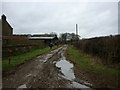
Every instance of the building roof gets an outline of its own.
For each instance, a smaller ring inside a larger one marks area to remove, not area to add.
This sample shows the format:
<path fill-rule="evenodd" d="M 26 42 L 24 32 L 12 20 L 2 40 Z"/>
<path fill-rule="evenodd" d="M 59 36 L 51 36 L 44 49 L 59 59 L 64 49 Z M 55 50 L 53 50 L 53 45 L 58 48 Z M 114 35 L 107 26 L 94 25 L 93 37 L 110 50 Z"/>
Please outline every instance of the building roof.
<path fill-rule="evenodd" d="M 37 39 L 40 40 L 38 39 L 43 40 L 47 40 L 54 39 L 54 37 L 28 37 L 28 39 L 32 39 L 32 40 Z"/>
<path fill-rule="evenodd" d="M 5 21 L 11 29 L 13 29 L 11 25 L 10 25 L 6 19 L 6 17 L 3 13 L 2 18 L 2 20 L 6 20 Z"/>

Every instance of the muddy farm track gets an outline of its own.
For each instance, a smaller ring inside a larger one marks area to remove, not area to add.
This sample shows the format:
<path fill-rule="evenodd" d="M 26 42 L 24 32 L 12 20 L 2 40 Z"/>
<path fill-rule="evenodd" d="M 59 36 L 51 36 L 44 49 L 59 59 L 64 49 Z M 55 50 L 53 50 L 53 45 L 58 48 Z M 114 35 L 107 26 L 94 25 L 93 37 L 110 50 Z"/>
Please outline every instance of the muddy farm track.
<path fill-rule="evenodd" d="M 13 72 L 3 76 L 3 88 L 89 88 L 93 85 L 88 82 L 80 83 L 80 81 L 79 80 L 75 80 L 77 79 L 76 75 L 73 70 L 74 66 L 71 62 L 68 61 L 64 55 L 65 52 L 67 48 L 67 45 L 64 45 L 59 48 L 42 55 L 37 56 L 35 59 L 28 61 L 25 63 L 15 68 L 17 69 L 14 70 L 10 72 Z M 78 74 L 77 76 L 79 76 Z"/>

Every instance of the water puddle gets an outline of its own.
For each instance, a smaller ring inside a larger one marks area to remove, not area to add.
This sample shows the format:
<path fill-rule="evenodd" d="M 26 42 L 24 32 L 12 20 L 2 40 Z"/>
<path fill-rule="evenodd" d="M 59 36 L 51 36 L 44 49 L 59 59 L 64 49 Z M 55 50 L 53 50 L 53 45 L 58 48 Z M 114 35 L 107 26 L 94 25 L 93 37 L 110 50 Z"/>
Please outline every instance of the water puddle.
<path fill-rule="evenodd" d="M 63 73 L 66 78 L 66 79 L 70 80 L 74 80 L 75 78 L 72 68 L 73 68 L 73 64 L 72 64 L 69 62 L 65 60 L 60 60 L 60 61 L 56 63 L 56 67 L 61 68 L 61 72 Z"/>
<path fill-rule="evenodd" d="M 43 60 L 44 63 L 48 61 L 47 60 L 54 54 L 47 54 L 45 57 L 44 62 Z"/>
<path fill-rule="evenodd" d="M 66 79 L 71 81 L 70 86 L 74 88 L 89 88 L 90 90 L 90 87 L 87 86 L 76 82 L 73 80 L 75 80 L 75 76 L 72 68 L 74 67 L 74 65 L 65 59 L 67 58 L 64 57 L 64 53 L 62 51 L 61 56 L 63 58 L 59 59 L 61 60 L 53 63 L 57 66 L 56 67 L 60 68 L 60 70 L 63 74 L 62 77 Z M 64 50 L 66 47 L 63 49 Z M 91 89 L 91 90 L 92 90 L 93 89 Z"/>
<path fill-rule="evenodd" d="M 64 47 L 59 47 L 61 48 L 56 49 L 50 52 L 55 53 L 59 51 L 59 50 L 63 48 Z"/>
<path fill-rule="evenodd" d="M 53 61 L 53 64 L 56 64 L 57 61 Z"/>
<path fill-rule="evenodd" d="M 56 61 L 56 65 L 55 63 L 56 67 L 60 68 L 60 71 L 65 75 L 60 77 L 62 77 L 66 79 L 71 81 L 70 87 L 71 86 L 74 88 L 91 88 L 89 87 L 85 86 L 90 83 L 85 82 L 86 85 L 85 85 L 78 83 L 74 81 L 75 77 L 74 73 L 72 69 L 73 68 L 73 64 L 66 60 L 65 59 L 65 57 L 62 58 L 62 59 L 62 60 L 61 60 L 57 62 Z M 63 59 L 63 58 L 64 58 L 64 61 Z M 91 89 L 91 90 L 92 90 L 93 89 Z"/>
<path fill-rule="evenodd" d="M 28 75 L 25 76 L 28 77 L 32 76 L 32 74 L 28 74 Z"/>
<path fill-rule="evenodd" d="M 75 88 L 90 88 L 86 86 L 79 83 L 73 81 L 71 84 L 72 87 Z"/>
<path fill-rule="evenodd" d="M 27 88 L 26 85 L 27 84 L 24 84 L 18 87 L 19 88 Z"/>
<path fill-rule="evenodd" d="M 59 48 L 52 51 L 50 51 L 52 52 L 44 56 L 39 56 L 36 58 L 40 60 L 39 61 L 42 62 L 41 61 L 44 63 L 46 63 L 49 59 L 50 58 L 57 52 L 64 47 L 61 47 Z M 40 59 L 41 58 L 43 57 L 45 59 Z M 37 62 L 39 60 L 36 60 Z"/>
<path fill-rule="evenodd" d="M 82 83 L 86 84 L 84 85 L 92 86 L 92 84 L 84 81 L 82 79 L 81 82 Z"/>

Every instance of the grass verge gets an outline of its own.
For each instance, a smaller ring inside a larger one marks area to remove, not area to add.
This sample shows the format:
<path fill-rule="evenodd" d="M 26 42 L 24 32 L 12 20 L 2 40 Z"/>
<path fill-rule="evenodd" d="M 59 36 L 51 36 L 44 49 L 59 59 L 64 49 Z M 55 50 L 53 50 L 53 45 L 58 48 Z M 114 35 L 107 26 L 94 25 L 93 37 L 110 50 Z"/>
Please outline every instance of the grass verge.
<path fill-rule="evenodd" d="M 2 70 L 5 70 L 20 64 L 24 63 L 26 61 L 34 58 L 38 55 L 42 54 L 51 50 L 49 47 L 45 47 L 47 48 L 33 50 L 33 51 L 21 54 L 16 56 L 12 56 L 11 59 L 11 61 L 9 65 L 9 60 L 8 59 L 2 60 Z M 58 47 L 53 47 L 52 50 L 56 48 Z"/>
<path fill-rule="evenodd" d="M 69 46 L 67 50 L 67 55 L 72 61 L 73 62 L 79 67 L 84 69 L 87 70 L 88 70 L 97 74 L 97 75 L 101 75 L 106 81 L 107 82 L 109 82 L 116 83 L 119 77 L 120 71 L 120 70 L 113 68 L 106 67 L 105 65 L 99 64 L 101 65 L 97 64 L 91 64 L 96 61 L 95 60 L 95 59 L 88 56 L 79 51 L 74 47 L 73 46 Z"/>

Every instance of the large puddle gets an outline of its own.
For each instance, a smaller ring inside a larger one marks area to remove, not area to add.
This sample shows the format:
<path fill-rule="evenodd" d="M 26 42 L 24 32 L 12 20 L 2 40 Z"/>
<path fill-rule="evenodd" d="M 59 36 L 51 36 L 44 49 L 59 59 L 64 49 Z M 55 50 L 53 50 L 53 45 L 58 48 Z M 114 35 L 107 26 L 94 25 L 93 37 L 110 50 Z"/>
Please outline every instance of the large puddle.
<path fill-rule="evenodd" d="M 72 64 L 69 62 L 65 60 L 61 60 L 55 64 L 57 65 L 56 66 L 59 68 L 61 68 L 61 71 L 68 80 L 74 80 L 75 78 L 72 68 L 73 68 L 73 64 Z"/>
<path fill-rule="evenodd" d="M 72 67 L 73 69 L 73 64 L 68 61 L 64 59 L 63 61 L 63 59 L 57 62 L 56 63 L 56 67 L 60 68 L 60 70 L 63 74 L 65 76 L 61 76 L 64 78 L 71 81 L 73 83 L 69 84 L 74 88 L 91 88 L 86 86 L 87 85 L 83 85 L 74 81 L 75 77 L 74 73 Z"/>
<path fill-rule="evenodd" d="M 75 76 L 73 70 L 74 65 L 68 61 L 66 59 L 63 54 L 64 53 L 61 53 L 61 57 L 63 57 L 59 60 L 61 61 L 53 62 L 57 64 L 55 64 L 56 66 L 56 67 L 60 68 L 60 70 L 63 74 L 65 76 L 61 76 L 64 78 L 71 81 L 73 83 L 70 83 L 70 86 L 74 88 L 91 88 L 85 85 L 83 85 L 74 81 L 75 80 Z"/>

